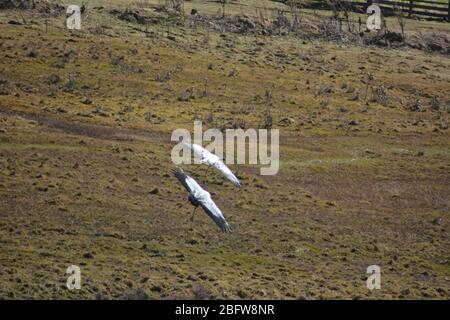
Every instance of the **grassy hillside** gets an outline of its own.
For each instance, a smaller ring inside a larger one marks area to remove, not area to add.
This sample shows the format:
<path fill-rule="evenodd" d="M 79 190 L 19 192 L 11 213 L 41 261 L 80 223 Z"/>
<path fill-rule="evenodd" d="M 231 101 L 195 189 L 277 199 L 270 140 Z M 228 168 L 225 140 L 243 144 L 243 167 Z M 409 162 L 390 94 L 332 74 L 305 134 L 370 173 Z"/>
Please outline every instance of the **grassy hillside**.
<path fill-rule="evenodd" d="M 146 26 L 109 13 L 110 6 L 123 11 L 148 5 L 118 1 L 90 1 L 81 32 L 66 31 L 63 15 L 47 16 L 35 11 L 0 11 L 0 298 L 79 298 L 88 299 L 135 298 L 243 298 L 324 299 L 417 298 L 448 299 L 450 295 L 449 248 L 450 151 L 449 112 L 450 56 L 407 48 L 392 49 L 301 38 L 225 33 L 202 27 L 167 23 L 167 15 L 150 10 L 153 21 Z M 260 176 L 257 166 L 237 166 L 237 172 L 245 187 L 239 192 L 214 171 L 204 178 L 205 167 L 191 166 L 184 167 L 218 195 L 216 200 L 235 231 L 224 236 L 204 213 L 196 213 L 195 225 L 190 222 L 192 209 L 181 186 L 170 174 L 171 131 L 177 128 L 193 129 L 193 120 L 204 120 L 204 128 L 260 128 L 268 108 L 272 111 L 274 127 L 280 129 L 280 172 L 275 176 Z M 375 263 L 382 269 L 382 290 L 369 291 L 366 287 L 366 268 Z M 67 290 L 65 269 L 72 264 L 81 266 L 82 290 Z M 411 32 L 448 32 L 448 24 L 411 22 Z M 251 1 L 233 7 L 231 14 L 254 13 L 254 6 L 282 6 L 269 1 Z M 211 15 L 217 13 L 217 3 L 192 1 L 185 4 L 188 13 L 191 6 Z"/>

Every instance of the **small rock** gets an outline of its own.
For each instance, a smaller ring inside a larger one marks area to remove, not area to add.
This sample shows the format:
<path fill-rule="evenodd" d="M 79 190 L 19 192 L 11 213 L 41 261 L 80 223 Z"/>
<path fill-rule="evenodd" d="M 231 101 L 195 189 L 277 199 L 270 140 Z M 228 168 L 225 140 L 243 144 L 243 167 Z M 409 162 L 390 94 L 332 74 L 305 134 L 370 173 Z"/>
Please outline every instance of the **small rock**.
<path fill-rule="evenodd" d="M 231 69 L 228 75 L 230 77 L 237 77 L 239 73 L 237 69 L 233 68 L 232 71 Z"/>
<path fill-rule="evenodd" d="M 141 278 L 140 283 L 146 283 L 149 279 L 149 277 L 146 277 L 142 279 Z"/>
<path fill-rule="evenodd" d="M 187 243 L 193 245 L 198 244 L 198 241 L 194 239 L 191 239 L 187 241 Z"/>
<path fill-rule="evenodd" d="M 88 259 L 93 259 L 94 257 L 95 256 L 91 253 L 85 253 L 84 255 L 83 253 L 83 258 Z"/>
<path fill-rule="evenodd" d="M 8 95 L 9 93 L 9 87 L 8 82 L 9 81 L 0 79 L 0 95 Z"/>
<path fill-rule="evenodd" d="M 294 121 L 292 118 L 284 117 L 279 120 L 278 124 L 282 126 L 287 126 L 291 125 Z"/>
<path fill-rule="evenodd" d="M 238 297 L 242 299 L 247 299 L 248 297 L 248 296 L 245 291 L 241 290 L 240 289 L 237 293 Z"/>
<path fill-rule="evenodd" d="M 47 78 L 47 82 L 50 84 L 55 84 L 59 83 L 61 79 L 60 78 L 57 74 L 52 74 Z"/>
<path fill-rule="evenodd" d="M 153 286 L 150 290 L 154 292 L 161 292 L 162 290 L 163 289 L 159 286 Z"/>
<path fill-rule="evenodd" d="M 134 289 L 125 293 L 122 297 L 121 299 L 124 300 L 148 300 L 149 298 L 148 294 L 141 288 L 137 288 L 139 289 Z"/>
<path fill-rule="evenodd" d="M 88 105 L 92 104 L 92 102 L 89 98 L 85 97 L 81 100 L 81 104 L 82 103 L 86 105 Z"/>
<path fill-rule="evenodd" d="M 31 49 L 27 54 L 27 57 L 34 58 L 38 57 L 37 56 L 37 51 L 35 49 Z"/>
<path fill-rule="evenodd" d="M 410 289 L 407 288 L 407 289 L 402 290 L 401 293 L 402 295 L 406 296 L 410 294 L 411 293 Z"/>

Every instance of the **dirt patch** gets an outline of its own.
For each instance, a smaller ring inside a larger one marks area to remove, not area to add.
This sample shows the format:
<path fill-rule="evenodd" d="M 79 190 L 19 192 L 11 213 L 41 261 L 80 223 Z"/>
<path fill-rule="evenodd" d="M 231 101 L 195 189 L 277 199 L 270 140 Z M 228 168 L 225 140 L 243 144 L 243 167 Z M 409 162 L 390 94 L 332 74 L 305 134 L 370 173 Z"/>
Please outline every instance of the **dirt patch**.
<path fill-rule="evenodd" d="M 123 141 L 131 141 L 136 140 L 140 141 L 163 142 L 168 143 L 171 141 L 161 134 L 146 131 L 127 128 L 110 127 L 110 126 L 90 124 L 51 118 L 36 114 L 7 110 L 0 110 L 0 115 L 11 116 L 17 116 L 22 118 L 40 123 L 49 127 L 49 128 L 69 134 L 78 135 L 101 139 Z"/>

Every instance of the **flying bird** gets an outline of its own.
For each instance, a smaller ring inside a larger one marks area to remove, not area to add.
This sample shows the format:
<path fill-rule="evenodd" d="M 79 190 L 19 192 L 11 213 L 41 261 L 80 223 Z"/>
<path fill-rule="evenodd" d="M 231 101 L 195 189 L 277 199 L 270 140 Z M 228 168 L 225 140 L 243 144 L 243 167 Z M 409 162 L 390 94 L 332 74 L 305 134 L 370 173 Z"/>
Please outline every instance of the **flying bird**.
<path fill-rule="evenodd" d="M 212 166 L 219 170 L 223 175 L 237 187 L 242 187 L 242 186 L 239 180 L 232 172 L 220 159 L 217 155 L 213 154 L 206 149 L 201 146 L 197 144 L 189 144 L 185 143 L 190 149 L 200 157 L 200 163 L 208 165 L 208 168 Z"/>
<path fill-rule="evenodd" d="M 172 170 L 172 171 L 176 177 L 181 183 L 189 193 L 188 200 L 194 207 L 192 218 L 192 222 L 194 218 L 195 211 L 200 205 L 203 209 L 208 215 L 220 228 L 223 232 L 227 233 L 233 231 L 223 215 L 221 211 L 217 206 L 212 199 L 212 194 L 205 190 L 192 178 L 188 176 L 179 168 Z"/>

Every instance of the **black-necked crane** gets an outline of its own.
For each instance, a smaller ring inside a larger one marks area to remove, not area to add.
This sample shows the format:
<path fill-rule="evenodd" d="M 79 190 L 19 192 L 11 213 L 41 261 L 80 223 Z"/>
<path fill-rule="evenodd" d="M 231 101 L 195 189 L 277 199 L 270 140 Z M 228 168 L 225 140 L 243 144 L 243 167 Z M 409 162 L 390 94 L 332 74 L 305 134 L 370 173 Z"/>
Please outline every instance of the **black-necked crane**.
<path fill-rule="evenodd" d="M 200 206 L 215 223 L 219 226 L 222 231 L 226 233 L 231 232 L 232 229 L 226 220 L 221 211 L 217 206 L 212 199 L 212 194 L 202 188 L 194 179 L 188 176 L 179 168 L 172 171 L 176 177 L 181 183 L 189 193 L 188 200 L 195 208 L 194 209 L 192 217 L 192 221 L 193 221 L 196 208 Z"/>

